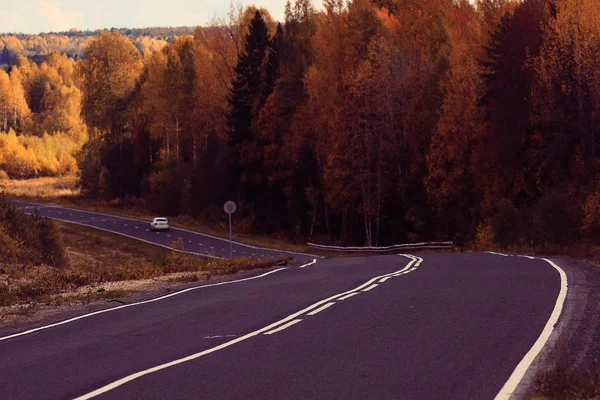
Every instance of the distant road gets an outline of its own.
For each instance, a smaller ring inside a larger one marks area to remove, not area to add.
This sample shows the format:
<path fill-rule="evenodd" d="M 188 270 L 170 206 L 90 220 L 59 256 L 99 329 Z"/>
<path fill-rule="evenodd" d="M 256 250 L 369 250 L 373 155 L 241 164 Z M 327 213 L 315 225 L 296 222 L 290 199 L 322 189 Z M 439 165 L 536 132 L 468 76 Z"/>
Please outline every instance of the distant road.
<path fill-rule="evenodd" d="M 278 269 L 249 279 L 199 287 L 146 302 L 121 305 L 107 311 L 29 332 L 3 332 L 0 336 L 0 399 L 9 399 L 151 399 L 446 399 L 493 399 L 540 336 L 552 315 L 563 284 L 558 271 L 542 260 L 477 253 L 445 254 L 398 255 L 320 260 L 308 267 Z"/>
<path fill-rule="evenodd" d="M 150 227 L 150 221 L 145 221 L 106 214 L 69 208 L 62 206 L 15 200 L 17 206 L 27 212 L 32 212 L 37 208 L 40 215 L 57 220 L 87 226 L 122 235 L 156 245 L 170 248 L 172 243 L 179 238 L 182 238 L 185 251 L 194 254 L 212 256 L 223 258 L 229 258 L 229 241 L 224 239 L 205 234 L 172 227 L 169 232 L 151 232 Z M 234 242 L 233 246 L 233 257 L 245 257 L 268 258 L 286 256 L 292 256 L 300 263 L 322 257 L 309 254 L 263 248 Z"/>

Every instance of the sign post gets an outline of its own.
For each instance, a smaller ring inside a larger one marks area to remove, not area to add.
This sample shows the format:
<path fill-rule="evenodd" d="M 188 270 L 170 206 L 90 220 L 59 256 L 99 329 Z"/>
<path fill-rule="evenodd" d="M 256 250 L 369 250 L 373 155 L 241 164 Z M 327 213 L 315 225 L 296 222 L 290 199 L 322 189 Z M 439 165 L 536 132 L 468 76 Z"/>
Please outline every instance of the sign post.
<path fill-rule="evenodd" d="M 232 201 L 227 201 L 224 205 L 224 210 L 229 216 L 229 228 L 230 250 L 230 258 L 233 258 L 232 253 L 232 214 L 236 211 L 237 207 L 235 203 Z"/>

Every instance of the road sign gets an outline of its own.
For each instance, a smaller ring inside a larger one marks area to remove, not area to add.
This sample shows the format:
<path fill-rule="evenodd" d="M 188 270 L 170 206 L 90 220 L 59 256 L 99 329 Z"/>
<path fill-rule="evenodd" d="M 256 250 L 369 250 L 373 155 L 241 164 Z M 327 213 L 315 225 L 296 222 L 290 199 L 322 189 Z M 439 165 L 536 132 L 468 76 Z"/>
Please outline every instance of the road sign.
<path fill-rule="evenodd" d="M 229 214 L 231 215 L 232 214 L 237 210 L 237 208 L 236 204 L 232 201 L 227 201 L 224 205 L 224 211 Z"/>
<path fill-rule="evenodd" d="M 232 258 L 232 214 L 236 211 L 237 207 L 235 203 L 232 201 L 227 201 L 224 205 L 224 210 L 229 216 L 229 228 L 230 250 L 230 258 Z"/>

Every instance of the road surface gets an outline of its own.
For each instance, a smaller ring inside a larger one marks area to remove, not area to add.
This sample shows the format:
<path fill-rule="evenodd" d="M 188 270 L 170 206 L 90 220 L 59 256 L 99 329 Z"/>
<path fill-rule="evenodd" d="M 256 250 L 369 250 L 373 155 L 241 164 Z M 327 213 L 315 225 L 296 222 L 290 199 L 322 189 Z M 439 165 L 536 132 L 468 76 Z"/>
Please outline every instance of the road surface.
<path fill-rule="evenodd" d="M 40 215 L 46 217 L 66 222 L 74 223 L 108 231 L 154 244 L 170 248 L 173 242 L 179 238 L 183 240 L 184 250 L 194 254 L 224 258 L 229 258 L 229 240 L 183 229 L 173 228 L 168 232 L 162 231 L 151 232 L 150 227 L 150 221 L 146 221 L 75 209 L 59 206 L 17 200 L 13 202 L 20 208 L 30 213 L 37 209 Z M 322 257 L 309 254 L 263 248 L 234 242 L 232 248 L 233 257 L 243 257 L 270 258 L 286 256 L 291 256 L 300 263 Z"/>
<path fill-rule="evenodd" d="M 553 313 L 563 283 L 557 270 L 542 260 L 481 253 L 396 255 L 361 258 L 325 259 L 308 266 L 277 269 L 246 280 L 200 287 L 143 304 L 130 304 L 31 332 L 14 332 L 0 337 L 0 399 L 71 399 L 75 398 L 126 399 L 233 399 L 341 399 L 493 399 L 541 334 Z"/>

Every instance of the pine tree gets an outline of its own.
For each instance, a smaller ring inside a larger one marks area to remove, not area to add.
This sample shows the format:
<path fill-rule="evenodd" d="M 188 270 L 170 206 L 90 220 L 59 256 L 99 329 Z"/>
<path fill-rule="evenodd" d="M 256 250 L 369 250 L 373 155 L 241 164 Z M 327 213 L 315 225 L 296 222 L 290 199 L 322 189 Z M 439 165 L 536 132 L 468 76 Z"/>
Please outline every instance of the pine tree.
<path fill-rule="evenodd" d="M 235 69 L 235 77 L 232 82 L 232 90 L 228 100 L 232 109 L 228 116 L 228 140 L 231 153 L 232 173 L 232 188 L 236 188 L 236 198 L 253 203 L 256 198 L 256 177 L 260 176 L 259 139 L 253 129 L 253 122 L 257 117 L 260 110 L 259 104 L 263 95 L 262 91 L 264 87 L 263 63 L 268 52 L 270 40 L 267 25 L 258 9 L 250 23 L 244 50 L 239 56 L 237 65 Z"/>

